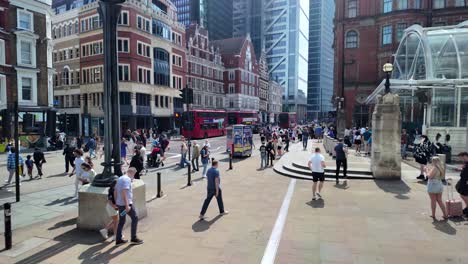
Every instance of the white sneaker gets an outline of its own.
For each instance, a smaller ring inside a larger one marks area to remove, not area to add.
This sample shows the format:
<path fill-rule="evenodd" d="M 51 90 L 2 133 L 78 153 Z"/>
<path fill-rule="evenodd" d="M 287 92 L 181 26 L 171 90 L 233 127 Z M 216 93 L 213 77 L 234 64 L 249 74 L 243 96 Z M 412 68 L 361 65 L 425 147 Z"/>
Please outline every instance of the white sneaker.
<path fill-rule="evenodd" d="M 322 199 L 322 195 L 321 194 L 317 192 L 316 194 L 319 199 Z"/>
<path fill-rule="evenodd" d="M 105 240 L 108 238 L 108 230 L 106 229 L 102 229 L 99 231 L 102 236 Z"/>
<path fill-rule="evenodd" d="M 316 194 L 315 196 L 314 194 L 312 200 L 315 200 L 313 201 L 317 200 Z"/>
<path fill-rule="evenodd" d="M 115 237 L 113 234 L 110 238 L 110 242 L 111 242 L 115 241 Z M 122 239 L 123 239 L 123 238 L 122 237 Z"/>

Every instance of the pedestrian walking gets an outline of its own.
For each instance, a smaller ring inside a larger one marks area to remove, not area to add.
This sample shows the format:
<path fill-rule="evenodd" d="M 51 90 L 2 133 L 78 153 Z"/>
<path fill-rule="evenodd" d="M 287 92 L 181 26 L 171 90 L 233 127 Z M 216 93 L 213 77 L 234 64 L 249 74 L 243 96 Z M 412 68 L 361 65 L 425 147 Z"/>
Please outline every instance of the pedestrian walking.
<path fill-rule="evenodd" d="M 465 209 L 464 207 L 463 212 L 467 217 L 468 215 L 468 152 L 463 152 L 458 154 L 458 157 L 462 160 L 464 165 L 463 165 L 460 176 L 460 179 L 455 186 L 456 191 L 460 194 L 461 199 L 463 200 L 465 204 Z"/>
<path fill-rule="evenodd" d="M 302 133 L 302 139 L 303 145 L 303 149 L 306 150 L 307 148 L 309 136 L 308 130 L 306 127 Z"/>
<path fill-rule="evenodd" d="M 198 171 L 199 171 L 199 164 L 200 150 L 200 146 L 197 141 L 193 141 L 192 152 L 192 160 L 191 160 L 193 172 Z"/>
<path fill-rule="evenodd" d="M 200 152 L 202 165 L 203 166 L 202 177 L 205 178 L 206 176 L 209 160 L 209 155 L 208 146 L 206 145 L 205 144 Z"/>
<path fill-rule="evenodd" d="M 143 244 L 143 240 L 139 239 L 137 236 L 138 216 L 136 210 L 133 200 L 132 181 L 134 177 L 137 172 L 137 169 L 133 167 L 130 167 L 125 175 L 121 176 L 117 181 L 114 194 L 116 204 L 118 208 L 119 214 L 119 221 L 116 234 L 116 246 L 121 245 L 127 243 L 128 241 L 123 239 L 122 232 L 124 226 L 126 221 L 126 214 L 131 218 L 131 243 L 136 245 Z"/>
<path fill-rule="evenodd" d="M 34 163 L 32 159 L 32 156 L 31 155 L 27 155 L 27 158 L 25 162 L 28 173 L 28 175 L 31 181 L 33 178 L 33 171 Z"/>
<path fill-rule="evenodd" d="M 44 163 L 46 163 L 45 157 L 43 152 L 38 148 L 35 148 L 35 152 L 33 153 L 33 157 L 36 168 L 38 172 L 39 179 L 41 179 L 43 175 L 42 167 Z"/>
<path fill-rule="evenodd" d="M 78 136 L 76 139 L 76 148 L 81 149 L 82 147 L 83 141 L 82 136 Z"/>
<path fill-rule="evenodd" d="M 448 220 L 448 215 L 443 201 L 442 200 L 442 196 L 444 185 L 442 184 L 442 180 L 445 176 L 445 172 L 442 164 L 439 157 L 432 157 L 432 167 L 429 171 L 427 167 L 424 168 L 428 178 L 427 191 L 429 195 L 431 202 L 431 217 L 436 221 L 435 211 L 436 213 L 436 204 L 438 204 L 441 209 L 443 213 L 443 218 Z"/>
<path fill-rule="evenodd" d="M 78 188 L 81 181 L 82 170 L 82 166 L 81 165 L 85 162 L 83 158 L 83 151 L 80 149 L 75 149 L 73 153 L 74 153 L 75 157 L 75 165 L 72 171 L 69 176 L 70 177 L 74 175 L 75 175 L 75 189 L 74 196 L 72 197 L 76 198 L 78 194 Z"/>
<path fill-rule="evenodd" d="M 97 144 L 96 143 L 96 139 L 95 141 L 94 135 L 93 135 L 86 144 L 85 147 L 85 149 L 89 149 L 88 150 L 91 158 L 96 158 L 96 154 L 95 153 Z"/>
<path fill-rule="evenodd" d="M 129 165 L 129 163 L 127 159 L 127 146 L 128 148 L 127 140 L 124 138 L 122 138 L 121 141 L 121 145 L 120 152 L 121 160 L 125 161 L 125 164 L 128 165 Z"/>
<path fill-rule="evenodd" d="M 118 208 L 116 204 L 114 193 L 117 180 L 114 180 L 111 184 L 108 190 L 107 200 L 106 207 L 106 211 L 111 220 L 104 228 L 100 230 L 100 234 L 102 235 L 105 240 L 107 239 L 109 234 L 109 230 L 111 230 L 113 235 L 110 240 L 114 242 L 117 231 L 117 228 L 119 220 L 118 212 Z"/>
<path fill-rule="evenodd" d="M 323 131 L 321 126 L 317 125 L 317 127 L 315 129 L 315 134 L 317 139 L 317 143 L 320 143 L 322 141 L 323 135 Z"/>
<path fill-rule="evenodd" d="M 367 126 L 365 129 L 365 131 L 362 135 L 364 146 L 365 155 L 364 153 L 365 157 L 366 156 L 370 155 L 370 149 L 369 140 L 371 139 L 372 133 Z"/>
<path fill-rule="evenodd" d="M 212 162 L 212 167 L 208 170 L 207 175 L 207 196 L 203 204 L 199 217 L 202 221 L 205 217 L 205 214 L 211 201 L 213 197 L 216 197 L 218 205 L 220 215 L 224 215 L 228 214 L 228 211 L 225 211 L 222 196 L 220 174 L 218 168 L 218 161 L 214 160 Z"/>
<path fill-rule="evenodd" d="M 316 147 L 318 148 L 315 148 L 315 152 L 311 157 L 308 162 L 308 167 L 311 169 L 313 178 L 312 195 L 313 193 L 312 200 L 323 199 L 322 195 L 321 194 L 325 177 L 324 176 L 324 169 L 326 168 L 325 159 L 321 152 L 320 148 Z M 317 182 L 319 182 L 318 187 L 318 193 L 317 190 Z"/>
<path fill-rule="evenodd" d="M 182 136 L 181 141 L 180 149 L 181 157 L 179 165 L 182 168 L 184 168 L 186 164 L 191 164 L 187 161 L 186 157 L 188 152 L 188 147 L 186 142 L 185 137 Z"/>
<path fill-rule="evenodd" d="M 141 173 L 143 171 L 144 167 L 143 159 L 142 159 L 140 150 L 136 149 L 134 151 L 134 155 L 131 160 L 129 166 L 134 168 L 136 169 L 136 173 L 134 174 L 134 178 L 136 179 L 140 179 Z"/>
<path fill-rule="evenodd" d="M 272 140 L 270 140 L 267 145 L 266 148 L 267 154 L 267 165 L 265 166 L 269 166 L 269 165 L 273 167 L 273 162 L 275 159 L 275 149 Z M 268 161 L 269 159 L 270 161 L 269 163 Z"/>
<path fill-rule="evenodd" d="M 267 150 L 265 144 L 265 142 L 262 142 L 260 148 L 259 147 L 261 161 L 261 165 L 260 169 L 265 169 L 268 164 L 268 159 Z"/>
<path fill-rule="evenodd" d="M 73 153 L 73 152 L 75 149 L 74 147 L 70 146 L 71 145 L 67 143 L 66 145 L 65 143 L 65 149 L 64 147 L 63 153 L 65 160 L 65 173 L 69 173 L 69 169 L 70 165 L 73 169 L 74 165 L 74 161 L 75 157 Z"/>
<path fill-rule="evenodd" d="M 347 160 L 348 150 L 347 146 L 343 143 L 343 139 L 339 138 L 341 139 L 338 139 L 338 144 L 334 147 L 336 158 L 336 182 L 337 186 L 339 183 L 339 174 L 341 166 L 343 166 L 343 176 L 346 182 L 347 178 Z"/>
<path fill-rule="evenodd" d="M 10 154 L 8 154 L 7 161 L 7 169 L 9 173 L 9 176 L 7 180 L 4 181 L 8 184 L 10 184 L 11 183 L 14 175 L 15 175 L 16 171 L 16 151 L 17 151 L 15 147 L 11 147 L 10 150 Z M 20 174 L 21 176 L 23 170 L 21 169 L 24 165 L 23 159 L 20 155 L 19 157 Z M 19 176 L 19 183 L 21 186 L 21 179 Z"/>
<path fill-rule="evenodd" d="M 360 155 L 361 149 L 362 140 L 361 133 L 358 129 L 355 134 L 354 142 L 356 149 L 356 155 Z"/>
<path fill-rule="evenodd" d="M 289 148 L 290 140 L 289 133 L 286 133 L 286 135 L 284 137 L 285 146 L 284 149 L 285 152 L 289 152 Z"/>

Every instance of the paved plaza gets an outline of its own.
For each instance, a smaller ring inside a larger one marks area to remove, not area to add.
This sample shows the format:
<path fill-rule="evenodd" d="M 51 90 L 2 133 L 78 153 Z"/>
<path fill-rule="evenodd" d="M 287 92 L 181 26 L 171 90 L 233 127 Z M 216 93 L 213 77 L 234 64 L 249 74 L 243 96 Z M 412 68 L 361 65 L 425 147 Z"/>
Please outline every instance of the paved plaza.
<path fill-rule="evenodd" d="M 468 263 L 468 253 L 466 246 L 468 239 L 468 222 L 464 219 L 435 222 L 430 218 L 430 209 L 425 185 L 416 181 L 417 170 L 407 165 L 402 166 L 403 181 L 389 182 L 370 180 L 349 180 L 347 185 L 336 186 L 334 181 L 326 181 L 323 193 L 324 200 L 312 201 L 311 182 L 289 178 L 274 172 L 272 168 L 258 170 L 259 164 L 258 149 L 254 156 L 243 160 L 236 160 L 233 170 L 229 172 L 227 159 L 221 159 L 220 168 L 225 206 L 231 213 L 223 217 L 218 216 L 216 202 L 212 201 L 205 221 L 199 221 L 198 216 L 206 191 L 206 181 L 195 176 L 194 186 L 185 188 L 186 178 L 182 175 L 173 181 L 165 183 L 163 188 L 166 198 L 153 200 L 154 192 L 147 191 L 148 216 L 140 221 L 138 235 L 146 242 L 140 246 L 124 245 L 116 248 L 112 242 L 104 242 L 97 232 L 76 230 L 77 209 L 67 210 L 48 220 L 17 228 L 13 235 L 13 250 L 0 252 L 0 263 L 261 263 L 272 256 L 276 263 Z M 299 143 L 295 143 L 283 158 L 297 160 L 306 159 L 313 144 L 307 152 L 302 151 Z M 364 163 L 369 162 L 367 158 L 352 157 Z M 327 158 L 327 163 L 332 164 L 331 158 Z M 129 229 L 124 233 L 129 236 Z"/>

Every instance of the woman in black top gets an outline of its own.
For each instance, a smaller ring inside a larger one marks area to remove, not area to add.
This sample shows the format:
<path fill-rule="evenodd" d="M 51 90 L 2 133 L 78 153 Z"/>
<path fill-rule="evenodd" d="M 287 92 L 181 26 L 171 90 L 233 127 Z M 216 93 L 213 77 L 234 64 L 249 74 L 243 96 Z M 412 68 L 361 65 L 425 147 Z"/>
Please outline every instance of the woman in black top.
<path fill-rule="evenodd" d="M 426 135 L 422 135 L 420 138 L 420 144 L 415 146 L 415 150 L 414 155 L 415 161 L 420 164 L 420 175 L 416 178 L 422 180 L 427 180 L 424 175 L 425 169 L 426 171 L 426 166 L 432 155 L 432 143 L 431 143 Z"/>
<path fill-rule="evenodd" d="M 137 149 L 134 150 L 134 155 L 131 160 L 130 165 L 130 167 L 134 167 L 137 171 L 134 178 L 136 179 L 140 179 L 141 173 L 141 172 L 144 168 L 143 159 L 140 154 L 140 151 Z"/>
<path fill-rule="evenodd" d="M 460 175 L 460 179 L 456 185 L 456 189 L 462 199 L 465 203 L 465 208 L 463 211 L 466 216 L 468 216 L 468 152 L 463 152 L 458 155 L 460 159 L 464 162 L 464 165 Z"/>

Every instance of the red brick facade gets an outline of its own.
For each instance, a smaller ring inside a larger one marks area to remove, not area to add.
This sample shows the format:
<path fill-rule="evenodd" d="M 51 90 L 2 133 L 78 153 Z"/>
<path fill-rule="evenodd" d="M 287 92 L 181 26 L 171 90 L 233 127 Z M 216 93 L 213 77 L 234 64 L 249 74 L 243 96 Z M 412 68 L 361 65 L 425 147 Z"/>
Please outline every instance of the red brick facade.
<path fill-rule="evenodd" d="M 345 109 L 347 125 L 367 126 L 370 115 L 369 110 L 363 103 L 364 99 L 380 84 L 384 77 L 382 70 L 383 64 L 393 61 L 392 55 L 396 52 L 399 44 L 398 36 L 402 35 L 401 30 L 404 26 L 408 27 L 414 24 L 419 24 L 425 27 L 457 24 L 468 19 L 468 1 L 465 7 L 455 7 L 455 0 L 445 0 L 445 8 L 434 9 L 433 0 L 407 0 L 407 7 L 399 10 L 399 0 L 393 0 L 392 11 L 384 13 L 384 0 L 336 0 L 335 27 L 335 60 L 334 97 L 345 96 Z M 358 34 L 357 47 L 345 47 L 345 36 L 349 31 L 354 31 Z M 383 45 L 383 30 L 384 26 L 391 26 L 391 43 Z M 353 1 L 357 3 L 357 12 L 350 11 Z"/>

